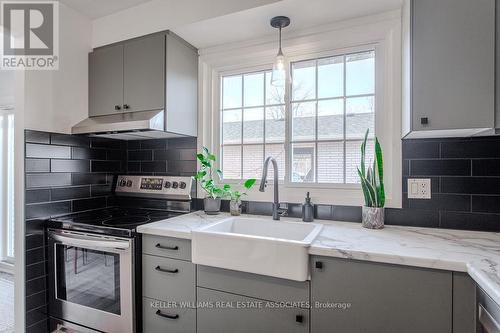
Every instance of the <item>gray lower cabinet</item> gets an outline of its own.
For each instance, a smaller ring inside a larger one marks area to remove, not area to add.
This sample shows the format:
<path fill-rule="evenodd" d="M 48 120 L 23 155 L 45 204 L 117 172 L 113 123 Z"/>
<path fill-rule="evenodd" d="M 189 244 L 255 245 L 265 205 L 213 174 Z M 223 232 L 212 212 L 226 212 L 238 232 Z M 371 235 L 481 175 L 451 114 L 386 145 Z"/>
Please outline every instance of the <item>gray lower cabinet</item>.
<path fill-rule="evenodd" d="M 432 270 L 411 267 L 315 256 L 312 259 L 311 300 L 311 333 L 364 333 L 368 332 L 377 333 L 452 333 L 452 272 Z"/>
<path fill-rule="evenodd" d="M 166 302 L 144 297 L 143 300 L 143 333 L 196 333 L 196 309 L 176 307 Z"/>
<path fill-rule="evenodd" d="M 197 288 L 198 301 L 199 307 L 197 311 L 197 333 L 253 333 L 257 332 L 262 333 L 275 333 L 279 332 L 288 333 L 305 333 L 309 332 L 309 310 L 307 309 L 292 307 L 282 307 L 277 303 L 270 302 L 257 299 L 204 288 Z"/>
<path fill-rule="evenodd" d="M 193 307 L 196 300 L 195 289 L 195 280 L 196 274 L 195 269 L 195 265 L 189 262 L 144 254 L 142 258 L 143 282 L 143 296 L 172 302 L 187 303 L 191 303 Z"/>
<path fill-rule="evenodd" d="M 453 333 L 472 333 L 476 332 L 476 287 L 475 283 L 469 275 L 465 273 L 461 273 L 453 272 Z"/>

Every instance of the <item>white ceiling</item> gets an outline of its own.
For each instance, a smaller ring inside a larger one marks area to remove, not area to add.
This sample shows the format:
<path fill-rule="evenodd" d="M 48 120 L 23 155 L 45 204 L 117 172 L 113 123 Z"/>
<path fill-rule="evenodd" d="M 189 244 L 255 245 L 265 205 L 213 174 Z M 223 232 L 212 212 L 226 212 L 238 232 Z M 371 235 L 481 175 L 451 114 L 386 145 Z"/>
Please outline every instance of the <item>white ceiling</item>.
<path fill-rule="evenodd" d="M 246 10 L 174 28 L 172 30 L 198 48 L 203 48 L 238 41 L 242 41 L 276 33 L 275 29 L 270 26 L 269 21 L 273 16 L 284 15 L 291 18 L 291 25 L 284 30 L 283 34 L 293 31 L 357 17 L 375 14 L 400 8 L 403 0 L 283 0 L 275 3 Z"/>
<path fill-rule="evenodd" d="M 132 7 L 149 1 L 151 0 L 58 0 L 61 2 L 74 9 L 78 11 L 87 17 L 91 19 L 95 19 Z"/>

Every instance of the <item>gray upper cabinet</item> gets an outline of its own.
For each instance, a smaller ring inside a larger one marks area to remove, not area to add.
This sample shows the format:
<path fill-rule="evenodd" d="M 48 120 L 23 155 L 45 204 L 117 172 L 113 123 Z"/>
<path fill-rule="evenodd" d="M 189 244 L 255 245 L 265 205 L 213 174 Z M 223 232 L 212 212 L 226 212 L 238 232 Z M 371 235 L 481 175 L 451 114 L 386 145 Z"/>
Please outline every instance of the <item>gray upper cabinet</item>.
<path fill-rule="evenodd" d="M 445 136 L 467 136 L 495 126 L 495 0 L 411 0 L 406 4 L 409 15 L 402 15 L 410 26 L 407 30 L 409 42 L 403 44 L 411 49 L 405 56 L 410 65 L 405 80 L 409 79 L 410 98 L 403 117 L 407 124 L 403 123 L 403 135 L 410 137 Z"/>
<path fill-rule="evenodd" d="M 167 31 L 153 34 L 95 49 L 89 56 L 89 117 L 115 114 L 123 112 L 134 112 L 160 110 L 165 111 L 165 131 L 180 136 L 197 136 L 198 64 L 198 54 L 195 48 L 171 32 Z"/>
<path fill-rule="evenodd" d="M 123 45 L 116 45 L 98 49 L 89 54 L 89 116 L 97 116 L 111 114 L 121 112 L 123 99 Z"/>
<path fill-rule="evenodd" d="M 311 298 L 311 333 L 328 333 L 332 332 L 353 333 L 377 332 L 392 333 L 452 333 L 452 272 L 423 269 L 411 267 L 324 257 L 312 257 Z"/>
<path fill-rule="evenodd" d="M 124 101 L 124 112 L 156 110 L 164 108 L 165 94 L 165 35 L 162 34 L 133 40 L 124 44 L 123 67 L 124 79 L 123 83 Z"/>

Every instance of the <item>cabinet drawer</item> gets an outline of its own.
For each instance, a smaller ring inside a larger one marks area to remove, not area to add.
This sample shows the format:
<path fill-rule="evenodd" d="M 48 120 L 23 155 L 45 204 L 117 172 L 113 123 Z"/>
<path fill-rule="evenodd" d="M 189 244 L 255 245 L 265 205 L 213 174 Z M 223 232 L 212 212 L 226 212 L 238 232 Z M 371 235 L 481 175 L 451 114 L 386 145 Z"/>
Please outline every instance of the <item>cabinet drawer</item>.
<path fill-rule="evenodd" d="M 147 254 L 154 255 L 176 259 L 187 260 L 191 260 L 191 242 L 190 240 L 167 237 L 148 235 L 143 235 L 143 253 Z"/>
<path fill-rule="evenodd" d="M 309 332 L 309 310 L 300 308 L 290 307 L 272 307 L 271 303 L 252 298 L 201 288 L 197 288 L 199 305 L 208 304 L 215 306 L 200 306 L 197 311 L 197 333 L 232 333 L 236 332 L 241 333 L 273 333 L 277 332 L 296 333 L 305 333 Z M 220 304 L 223 306 L 216 306 Z"/>
<path fill-rule="evenodd" d="M 143 296 L 171 302 L 195 302 L 195 265 L 189 262 L 167 258 L 158 257 L 144 254 L 142 258 L 143 262 Z"/>
<path fill-rule="evenodd" d="M 309 302 L 309 281 L 300 282 L 255 274 L 217 268 L 199 265 L 197 265 L 197 282 L 198 286 L 237 294 L 255 298 L 273 301 L 294 302 Z"/>
<path fill-rule="evenodd" d="M 188 308 L 170 308 L 160 301 L 144 297 L 143 300 L 143 332 L 146 333 L 196 333 L 196 310 Z"/>

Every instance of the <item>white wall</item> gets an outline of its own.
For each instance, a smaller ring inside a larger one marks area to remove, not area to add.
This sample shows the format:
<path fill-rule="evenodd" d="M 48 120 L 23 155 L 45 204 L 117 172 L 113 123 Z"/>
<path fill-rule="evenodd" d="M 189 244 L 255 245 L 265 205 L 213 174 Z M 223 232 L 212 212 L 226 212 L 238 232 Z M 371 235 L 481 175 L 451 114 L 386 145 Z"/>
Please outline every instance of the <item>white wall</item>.
<path fill-rule="evenodd" d="M 91 21 L 74 10 L 60 3 L 59 42 L 59 71 L 26 71 L 25 82 L 25 128 L 35 130 L 69 133 L 74 124 L 88 116 L 88 53 L 91 49 Z"/>
<path fill-rule="evenodd" d="M 280 1 L 281 0 L 206 0 L 202 1 L 198 0 L 155 0 L 97 19 L 93 21 L 93 29 L 92 46 L 96 47 L 127 39 L 144 35 L 159 31 L 170 29 L 183 25 L 256 7 Z"/>

